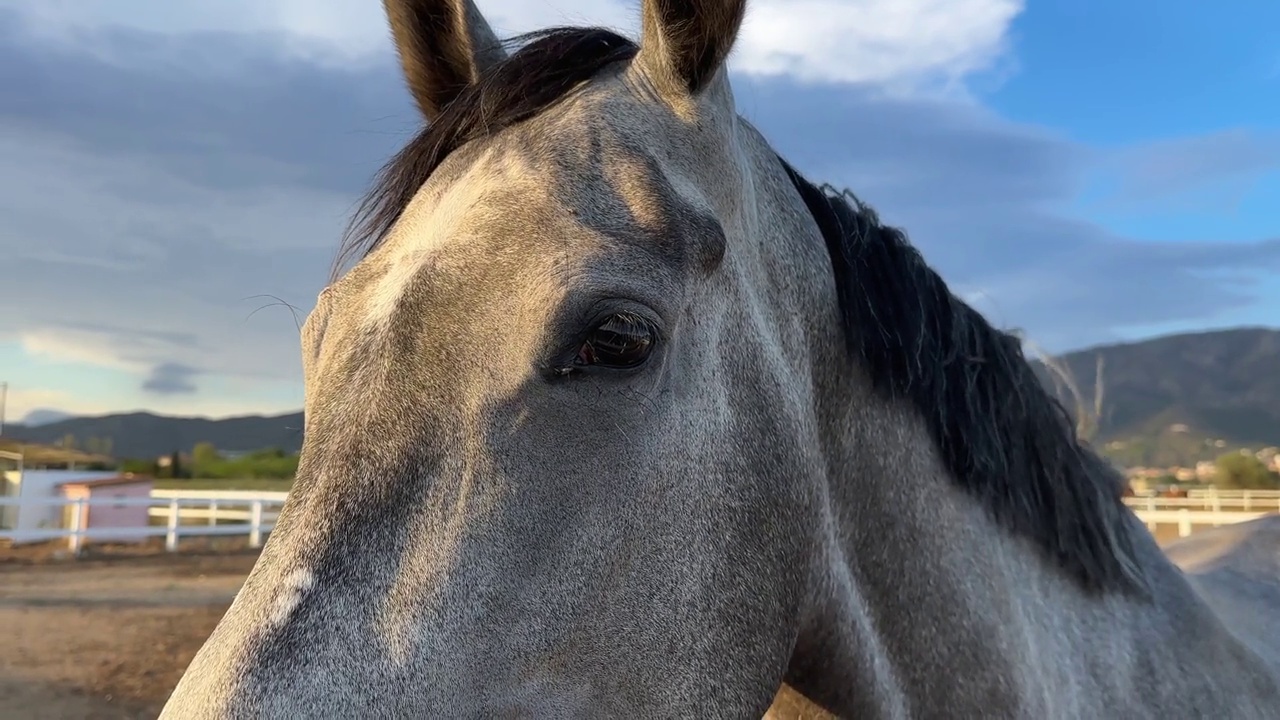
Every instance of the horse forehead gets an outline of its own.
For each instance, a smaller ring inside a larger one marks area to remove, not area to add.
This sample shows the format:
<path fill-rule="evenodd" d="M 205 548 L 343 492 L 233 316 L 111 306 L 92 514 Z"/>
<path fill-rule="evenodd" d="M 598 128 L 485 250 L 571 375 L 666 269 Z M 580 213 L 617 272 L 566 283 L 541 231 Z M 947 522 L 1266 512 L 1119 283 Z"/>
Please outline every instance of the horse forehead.
<path fill-rule="evenodd" d="M 373 266 L 361 274 L 364 278 L 365 318 L 378 325 L 393 314 L 406 288 L 424 272 L 451 272 L 471 263 L 520 258 L 526 268 L 543 256 L 548 262 L 564 258 L 578 242 L 587 247 L 603 242 L 628 242 L 653 252 L 647 261 L 661 263 L 663 254 L 673 257 L 689 253 L 672 245 L 683 235 L 674 226 L 693 223 L 704 226 L 715 218 L 696 180 L 671 170 L 662 155 L 643 145 L 630 124 L 590 122 L 583 113 L 569 113 L 527 126 L 449 159 L 438 172 L 441 177 L 423 187 L 407 207 L 385 241 L 366 261 Z"/>
<path fill-rule="evenodd" d="M 528 246 L 547 226 L 538 216 L 550 216 L 551 199 L 544 193 L 548 183 L 545 171 L 519 152 L 500 152 L 494 146 L 485 148 L 462 170 L 445 166 L 436 173 L 449 175 L 447 182 L 428 183 L 416 193 L 380 246 L 354 270 L 350 279 L 364 297 L 364 313 L 367 321 L 378 325 L 393 313 L 405 289 L 421 274 L 430 270 L 446 272 L 485 253 L 493 242 L 509 240 L 510 230 L 519 227 L 519 238 Z"/>

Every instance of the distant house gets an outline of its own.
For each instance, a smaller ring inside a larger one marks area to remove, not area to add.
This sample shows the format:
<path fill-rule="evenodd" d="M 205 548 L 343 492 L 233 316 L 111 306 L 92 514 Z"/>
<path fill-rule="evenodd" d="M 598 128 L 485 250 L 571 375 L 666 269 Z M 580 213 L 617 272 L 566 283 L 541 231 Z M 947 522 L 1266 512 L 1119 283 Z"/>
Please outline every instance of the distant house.
<path fill-rule="evenodd" d="M 120 476 L 118 472 L 108 471 L 37 470 L 23 469 L 4 472 L 5 495 L 25 500 L 37 501 L 58 498 L 60 486 L 70 482 L 93 480 Z M 60 504 L 49 502 L 32 502 L 10 508 L 0 519 L 4 529 L 16 533 L 14 544 L 45 540 L 49 538 L 39 532 L 61 528 L 63 524 L 63 512 Z"/>
<path fill-rule="evenodd" d="M 70 529 L 76 529 L 76 519 L 80 531 L 91 530 L 95 532 L 90 540 L 98 542 L 144 542 L 146 537 L 137 533 L 111 534 L 110 529 L 128 530 L 148 527 L 149 521 L 149 506 L 138 501 L 150 498 L 154 483 L 151 477 L 128 473 L 112 477 L 68 481 L 59 486 L 62 496 L 69 500 L 84 500 L 88 503 L 76 514 L 74 505 L 68 504 L 63 507 L 64 526 Z"/>

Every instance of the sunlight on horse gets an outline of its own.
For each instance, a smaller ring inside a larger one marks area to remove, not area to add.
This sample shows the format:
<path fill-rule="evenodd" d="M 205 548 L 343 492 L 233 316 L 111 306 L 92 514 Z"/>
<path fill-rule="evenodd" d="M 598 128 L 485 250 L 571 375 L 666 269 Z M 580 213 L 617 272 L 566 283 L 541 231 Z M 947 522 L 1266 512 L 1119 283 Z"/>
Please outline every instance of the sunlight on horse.
<path fill-rule="evenodd" d="M 809 182 L 737 112 L 724 64 L 743 20 L 745 0 L 643 0 L 640 43 L 599 28 L 562 28 L 522 38 L 510 55 L 469 0 L 385 0 L 406 83 L 427 124 L 384 169 L 357 216 L 333 278 L 303 328 L 306 437 L 294 490 L 244 587 L 175 690 L 161 717 L 178 720 L 337 718 L 708 718 L 811 717 L 888 718 L 1280 718 L 1280 573 L 1275 563 L 1280 517 L 1236 529 L 1256 539 L 1199 550 L 1194 576 L 1174 566 L 1122 500 L 1120 475 L 1076 438 L 1070 418 L 1039 383 L 1019 344 L 955 296 L 904 237 L 851 195 Z"/>

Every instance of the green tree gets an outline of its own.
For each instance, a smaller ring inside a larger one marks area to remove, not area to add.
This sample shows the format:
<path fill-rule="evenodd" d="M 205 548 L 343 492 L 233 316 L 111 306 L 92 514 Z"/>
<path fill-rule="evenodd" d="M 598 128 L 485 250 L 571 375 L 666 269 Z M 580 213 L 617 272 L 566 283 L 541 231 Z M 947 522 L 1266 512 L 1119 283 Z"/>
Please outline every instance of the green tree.
<path fill-rule="evenodd" d="M 1280 476 L 1268 469 L 1266 465 L 1252 454 L 1245 452 L 1233 452 L 1219 456 L 1216 461 L 1216 475 L 1214 485 L 1224 489 L 1280 489 Z"/>
<path fill-rule="evenodd" d="M 191 463 L 192 464 L 191 473 L 193 477 L 208 477 L 211 468 L 222 459 L 214 445 L 210 442 L 200 442 L 193 447 Z"/>
<path fill-rule="evenodd" d="M 198 473 L 201 478 L 216 479 L 292 479 L 296 474 L 299 457 L 297 454 L 290 454 L 279 448 L 271 447 L 233 458 L 219 457 L 216 461 L 198 465 Z"/>
<path fill-rule="evenodd" d="M 132 473 L 154 477 L 159 477 L 157 465 L 154 460 L 137 459 L 133 458 L 123 460 L 120 464 L 120 468 L 121 472 Z"/>

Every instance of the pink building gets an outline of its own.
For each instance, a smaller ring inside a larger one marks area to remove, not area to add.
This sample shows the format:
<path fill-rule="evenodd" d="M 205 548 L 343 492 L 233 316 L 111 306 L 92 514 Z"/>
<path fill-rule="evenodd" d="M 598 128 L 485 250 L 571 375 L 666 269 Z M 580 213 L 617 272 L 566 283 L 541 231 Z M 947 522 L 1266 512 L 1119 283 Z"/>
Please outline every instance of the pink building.
<path fill-rule="evenodd" d="M 92 541 L 129 542 L 141 542 L 146 539 L 143 535 L 126 533 L 114 537 L 111 533 L 98 534 L 104 528 L 141 528 L 149 526 L 149 506 L 141 502 L 149 498 L 153 487 L 153 478 L 129 473 L 113 477 L 69 481 L 59 486 L 62 495 L 69 500 L 85 499 L 88 504 L 81 507 L 79 522 L 79 530 L 91 529 L 95 531 Z M 69 504 L 64 508 L 64 526 L 70 529 L 74 526 L 75 506 Z"/>

